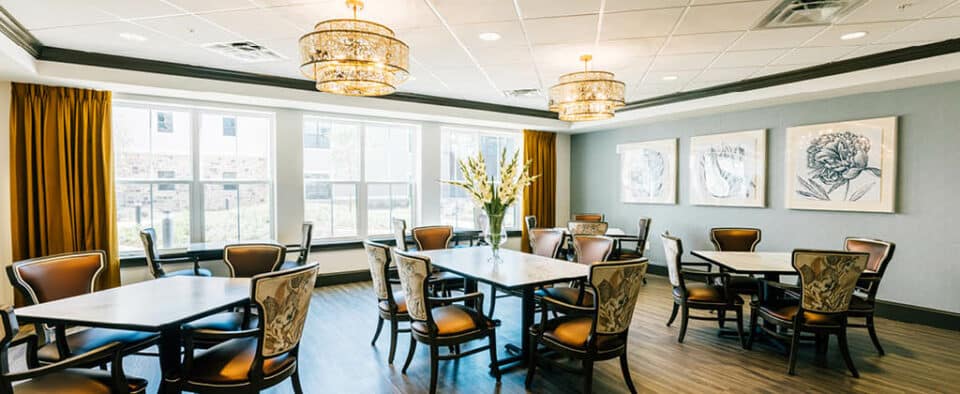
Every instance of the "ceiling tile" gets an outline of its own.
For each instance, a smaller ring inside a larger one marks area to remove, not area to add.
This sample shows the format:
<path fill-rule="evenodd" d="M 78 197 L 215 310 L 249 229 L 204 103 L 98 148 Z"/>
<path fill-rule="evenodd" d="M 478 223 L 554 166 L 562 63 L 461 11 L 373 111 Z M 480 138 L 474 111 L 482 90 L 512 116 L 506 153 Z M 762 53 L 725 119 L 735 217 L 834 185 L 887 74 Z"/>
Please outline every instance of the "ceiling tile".
<path fill-rule="evenodd" d="M 299 62 L 299 45 L 298 40 L 282 39 L 275 40 L 271 40 L 257 41 L 258 44 L 274 51 L 292 61 Z M 294 68 L 298 68 L 298 64 L 294 64 Z"/>
<path fill-rule="evenodd" d="M 5 0 L 0 4 L 22 25 L 29 30 L 68 26 L 84 25 L 117 21 L 118 18 L 96 8 L 87 6 L 84 2 L 72 0 L 49 0 L 39 7 L 36 0 Z"/>
<path fill-rule="evenodd" d="M 458 24 L 492 22 L 516 20 L 517 16 L 512 0 L 430 0 L 445 20 L 451 24 Z"/>
<path fill-rule="evenodd" d="M 467 67 L 458 67 L 442 68 L 431 67 L 431 72 L 438 78 L 451 88 L 451 90 L 461 92 L 471 92 L 498 95 L 502 94 L 494 89 L 480 71 L 479 69 L 473 66 Z"/>
<path fill-rule="evenodd" d="M 395 31 L 439 26 L 436 15 L 423 0 L 391 0 L 389 1 L 367 1 L 363 10 L 360 14 L 360 18 L 368 20 L 385 25 Z M 345 7 L 343 1 L 332 1 L 327 5 L 322 6 L 326 8 L 341 9 L 346 11 L 346 16 L 350 16 L 350 11 Z"/>
<path fill-rule="evenodd" d="M 775 1 L 758 1 L 700 6 L 692 7 L 681 22 L 677 29 L 676 34 L 706 33 L 728 31 L 742 31 L 752 28 L 768 11 Z"/>
<path fill-rule="evenodd" d="M 712 67 L 706 70 L 697 77 L 695 81 L 738 81 L 749 77 L 761 69 L 763 67 L 750 67 L 728 68 L 718 68 Z"/>
<path fill-rule="evenodd" d="M 651 69 L 655 71 L 674 71 L 697 70 L 701 70 L 708 66 L 711 62 L 718 54 L 698 54 L 676 55 L 666 55 L 658 56 L 654 61 Z"/>
<path fill-rule="evenodd" d="M 602 29 L 600 36 L 601 40 L 665 36 L 669 35 L 674 26 L 682 13 L 682 8 L 665 9 L 608 13 L 604 14 Z"/>
<path fill-rule="evenodd" d="M 521 12 L 525 19 L 575 15 L 594 14 L 599 12 L 601 0 L 518 0 Z"/>
<path fill-rule="evenodd" d="M 86 0 L 84 3 L 107 13 L 123 18 L 132 19 L 136 18 L 168 16 L 181 14 L 185 11 L 159 0 L 145 0 L 141 1 L 119 0 Z"/>
<path fill-rule="evenodd" d="M 833 46 L 856 45 L 866 45 L 877 41 L 896 31 L 908 26 L 911 22 L 885 22 L 881 23 L 856 24 L 844 25 L 837 25 L 831 26 L 824 31 L 814 39 L 806 44 L 808 46 Z M 840 37 L 847 33 L 862 32 L 868 33 L 865 37 L 853 40 L 842 40 Z"/>
<path fill-rule="evenodd" d="M 605 7 L 605 12 L 613 12 L 637 10 L 654 9 L 662 8 L 681 7 L 685 6 L 691 2 L 688 0 L 606 0 Z"/>
<path fill-rule="evenodd" d="M 901 0 L 874 0 L 854 10 L 840 22 L 844 24 L 855 23 L 916 19 L 924 17 L 955 0 L 912 0 L 908 2 Z M 910 5 L 902 8 L 901 4 L 908 4 Z"/>
<path fill-rule="evenodd" d="M 760 66 L 765 66 L 786 52 L 786 49 L 774 49 L 770 50 L 760 50 L 746 51 L 728 52 L 724 53 L 714 62 L 713 67 L 737 67 Z"/>
<path fill-rule="evenodd" d="M 517 46 L 526 45 L 526 41 L 519 20 L 514 21 L 482 23 L 461 25 L 456 25 L 450 26 L 457 36 L 468 48 L 481 47 L 490 47 Z M 494 41 L 486 41 L 479 38 L 481 33 L 497 33 L 502 37 L 498 40 Z"/>
<path fill-rule="evenodd" d="M 797 48 L 778 59 L 773 62 L 772 65 L 787 65 L 804 64 L 827 63 L 835 60 L 855 50 L 857 47 L 809 47 Z"/>
<path fill-rule="evenodd" d="M 580 16 L 575 16 L 526 20 L 525 25 L 530 43 L 535 45 L 542 44 L 570 43 L 585 42 L 594 42 L 596 35 L 597 15 L 584 15 Z"/>
<path fill-rule="evenodd" d="M 527 65 L 516 64 L 512 65 L 486 66 L 483 68 L 495 83 L 499 89 L 503 90 L 526 89 L 534 88 L 539 90 L 540 86 L 536 71 L 531 63 Z"/>
<path fill-rule="evenodd" d="M 399 32 L 398 37 L 410 47 L 410 53 L 425 65 L 431 67 L 463 67 L 474 66 L 473 62 L 466 53 L 443 27 L 428 28 Z"/>
<path fill-rule="evenodd" d="M 191 15 L 177 16 L 143 20 L 138 21 L 137 23 L 184 41 L 195 44 L 203 44 L 221 42 L 228 42 L 241 39 L 241 36 L 235 33 L 224 29 L 202 18 Z"/>
<path fill-rule="evenodd" d="M 697 34 L 693 35 L 676 35 L 671 37 L 661 53 L 666 54 L 708 53 L 725 51 L 742 33 L 736 32 L 728 33 Z"/>
<path fill-rule="evenodd" d="M 680 89 L 694 78 L 701 72 L 697 71 L 650 71 L 643 79 L 643 84 L 648 85 L 653 84 L 665 86 L 669 86 L 676 90 Z M 671 78 L 676 77 L 676 79 Z"/>
<path fill-rule="evenodd" d="M 928 19 L 919 21 L 909 26 L 876 42 L 878 43 L 892 43 L 922 41 L 939 41 L 957 37 L 960 31 L 960 18 L 940 18 L 936 19 Z"/>
<path fill-rule="evenodd" d="M 594 62 L 598 61 L 604 57 L 593 53 L 596 48 L 592 43 L 582 43 L 578 44 L 563 44 L 537 45 L 533 46 L 534 59 L 537 64 L 542 66 L 541 71 L 546 69 L 567 70 L 573 71 L 582 68 L 582 63 L 577 59 L 583 54 L 594 54 Z"/>
<path fill-rule="evenodd" d="M 256 5 L 248 1 L 226 0 L 164 0 L 169 3 L 189 11 L 198 13 L 225 10 L 247 9 L 256 8 Z"/>
<path fill-rule="evenodd" d="M 258 9 L 250 9 L 248 10 L 229 11 L 204 14 L 203 17 L 217 24 L 241 35 L 247 39 L 255 41 L 261 41 L 287 38 L 294 42 L 301 36 L 309 31 L 298 26 L 278 16 L 274 13 Z"/>
<path fill-rule="evenodd" d="M 643 79 L 644 75 L 653 59 L 651 58 L 636 58 L 633 63 L 625 67 L 609 69 L 607 70 L 615 74 L 615 79 L 622 81 L 628 84 L 638 82 Z"/>
<path fill-rule="evenodd" d="M 296 5 L 268 8 L 264 11 L 290 22 L 300 29 L 308 30 L 312 30 L 316 23 L 325 20 L 339 18 L 349 17 L 349 11 L 339 7 L 335 7 L 325 4 L 296 4 Z M 394 31 L 398 30 L 394 27 Z"/>
<path fill-rule="evenodd" d="M 519 46 L 468 46 L 468 48 L 478 63 L 484 66 L 497 65 L 520 64 L 533 64 L 534 57 L 531 54 L 530 48 L 525 45 Z"/>
<path fill-rule="evenodd" d="M 819 32 L 823 30 L 824 26 L 815 26 L 813 27 L 805 27 L 773 29 L 757 30 L 749 31 L 737 42 L 731 46 L 730 50 L 750 50 L 767 49 L 790 48 L 799 46 Z"/>
<path fill-rule="evenodd" d="M 929 42 L 909 42 L 907 43 L 885 44 L 868 45 L 860 47 L 856 50 L 842 57 L 842 59 L 846 59 L 863 56 L 905 48 L 913 46 L 926 44 Z"/>

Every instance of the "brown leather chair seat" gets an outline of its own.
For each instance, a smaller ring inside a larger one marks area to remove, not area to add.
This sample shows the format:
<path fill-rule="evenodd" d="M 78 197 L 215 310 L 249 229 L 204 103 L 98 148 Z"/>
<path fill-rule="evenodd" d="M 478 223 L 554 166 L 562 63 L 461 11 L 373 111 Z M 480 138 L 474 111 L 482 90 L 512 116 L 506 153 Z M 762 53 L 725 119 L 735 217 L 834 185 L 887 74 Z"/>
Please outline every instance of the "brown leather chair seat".
<path fill-rule="evenodd" d="M 575 348 L 586 348 L 590 333 L 593 318 L 589 316 L 575 317 L 565 316 L 547 321 L 543 335 L 544 337 L 554 342 Z M 602 351 L 615 349 L 624 345 L 624 341 L 615 336 L 600 335 L 597 339 L 598 349 Z"/>
<path fill-rule="evenodd" d="M 66 339 L 68 347 L 73 355 L 85 353 L 113 342 L 120 342 L 125 344 L 125 347 L 130 347 L 138 343 L 154 340 L 158 335 L 154 333 L 100 328 L 86 328 L 81 330 L 67 335 Z M 51 342 L 40 347 L 37 353 L 38 358 L 41 362 L 50 363 L 56 362 L 61 360 L 61 358 L 55 342 Z"/>
<path fill-rule="evenodd" d="M 804 324 L 811 326 L 817 325 L 830 326 L 839 326 L 841 322 L 839 315 L 834 315 L 811 312 L 808 311 L 804 313 Z M 761 308 L 761 312 L 771 317 L 785 321 L 792 321 L 800 308 L 796 305 L 790 306 L 784 306 L 776 308 Z"/>
<path fill-rule="evenodd" d="M 19 394 L 111 394 L 111 377 L 110 372 L 106 371 L 87 369 L 71 369 L 63 371 L 42 375 L 25 382 L 14 385 L 14 393 Z M 146 392 L 147 380 L 135 377 L 126 376 L 130 393 L 135 394 Z"/>
<path fill-rule="evenodd" d="M 589 291 L 585 293 L 582 301 L 578 305 L 577 300 L 581 289 L 568 287 L 549 287 L 535 291 L 535 295 L 541 297 L 549 297 L 571 305 L 588 306 L 588 307 L 593 305 L 593 295 Z"/>
<path fill-rule="evenodd" d="M 407 313 L 407 307 L 404 293 L 401 291 L 397 291 L 393 293 L 394 300 L 397 305 L 397 313 Z M 379 304 L 379 308 L 383 311 L 387 312 L 390 311 L 388 301 L 380 301 Z"/>
<path fill-rule="evenodd" d="M 708 302 L 725 303 L 723 291 L 721 287 L 713 285 L 709 285 L 701 283 L 686 283 L 687 295 L 687 300 L 697 302 Z M 674 288 L 673 293 L 675 297 L 681 297 L 680 289 Z M 742 303 L 742 300 L 735 296 L 734 301 L 736 303 Z"/>
<path fill-rule="evenodd" d="M 432 315 L 437 328 L 438 336 L 455 335 L 473 331 L 478 329 L 476 322 L 482 320 L 482 317 L 477 315 L 477 312 L 461 305 L 450 305 L 446 306 L 438 307 L 432 309 Z M 416 321 L 411 324 L 411 328 L 423 334 L 428 334 L 429 330 L 425 322 Z"/>
<path fill-rule="evenodd" d="M 204 268 L 199 268 L 196 272 L 192 269 L 187 269 L 170 272 L 165 272 L 164 277 L 189 276 L 211 277 L 213 273 L 209 270 Z"/>
<path fill-rule="evenodd" d="M 224 385 L 243 385 L 249 382 L 249 372 L 257 350 L 257 338 L 241 338 L 227 341 L 211 348 L 196 356 L 193 361 L 193 365 L 186 379 L 195 384 Z M 295 365 L 296 359 L 286 354 L 264 360 L 263 371 L 264 377 L 268 378 Z"/>

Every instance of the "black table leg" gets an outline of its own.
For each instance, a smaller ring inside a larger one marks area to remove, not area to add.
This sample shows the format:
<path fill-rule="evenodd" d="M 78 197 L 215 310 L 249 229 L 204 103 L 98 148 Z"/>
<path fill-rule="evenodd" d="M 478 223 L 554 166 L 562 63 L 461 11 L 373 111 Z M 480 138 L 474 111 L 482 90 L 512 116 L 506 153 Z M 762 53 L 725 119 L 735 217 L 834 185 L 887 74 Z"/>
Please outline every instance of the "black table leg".
<path fill-rule="evenodd" d="M 478 291 L 478 283 L 476 280 L 465 278 L 464 281 L 464 294 L 469 294 L 474 293 Z M 482 312 L 483 308 L 483 305 L 477 305 L 475 301 L 471 300 L 466 303 L 466 307 L 467 306 L 476 310 Z"/>
<path fill-rule="evenodd" d="M 500 359 L 498 364 L 502 366 L 511 364 L 509 368 L 526 366 L 531 349 L 534 345 L 529 334 L 529 328 L 534 324 L 535 310 L 534 287 L 524 287 L 522 290 L 522 296 L 521 300 L 522 304 L 521 328 L 520 332 L 521 336 L 521 341 L 520 346 L 513 344 L 506 344 L 505 348 L 511 357 Z M 505 369 L 501 367 L 501 372 Z"/>
<path fill-rule="evenodd" d="M 180 326 L 168 328 L 161 331 L 158 346 L 162 380 L 158 392 L 161 393 L 180 393 L 181 345 L 181 337 Z"/>

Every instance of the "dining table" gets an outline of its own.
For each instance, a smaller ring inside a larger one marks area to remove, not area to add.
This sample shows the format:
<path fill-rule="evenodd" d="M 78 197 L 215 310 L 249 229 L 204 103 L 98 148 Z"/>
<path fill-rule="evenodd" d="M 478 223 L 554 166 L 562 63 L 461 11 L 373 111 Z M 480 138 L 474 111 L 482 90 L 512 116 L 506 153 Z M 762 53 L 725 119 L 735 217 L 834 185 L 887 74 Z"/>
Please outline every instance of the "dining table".
<path fill-rule="evenodd" d="M 797 273 L 792 264 L 792 255 L 788 252 L 741 252 L 702 250 L 693 250 L 690 254 L 720 267 L 721 271 L 741 274 L 762 275 L 768 280 L 779 281 L 781 275 L 791 275 Z"/>
<path fill-rule="evenodd" d="M 249 302 L 251 281 L 246 278 L 198 277 L 181 276 L 150 280 L 15 309 L 20 324 L 33 323 L 62 326 L 96 327 L 160 333 L 158 346 L 162 379 L 158 393 L 178 392 L 181 378 L 181 325 L 220 312 L 244 305 Z"/>
<path fill-rule="evenodd" d="M 498 288 L 521 294 L 521 317 L 519 326 L 521 338 L 520 346 L 509 344 L 505 346 L 512 356 L 499 360 L 497 364 L 505 368 L 511 366 L 525 366 L 529 356 L 532 343 L 527 331 L 534 324 L 535 304 L 534 290 L 546 285 L 585 279 L 589 273 L 589 266 L 507 249 L 500 250 L 499 259 L 495 259 L 490 247 L 474 247 L 470 248 L 456 248 L 415 252 L 429 258 L 433 266 L 441 270 L 451 272 L 465 278 L 465 293 L 476 293 L 478 281 Z"/>

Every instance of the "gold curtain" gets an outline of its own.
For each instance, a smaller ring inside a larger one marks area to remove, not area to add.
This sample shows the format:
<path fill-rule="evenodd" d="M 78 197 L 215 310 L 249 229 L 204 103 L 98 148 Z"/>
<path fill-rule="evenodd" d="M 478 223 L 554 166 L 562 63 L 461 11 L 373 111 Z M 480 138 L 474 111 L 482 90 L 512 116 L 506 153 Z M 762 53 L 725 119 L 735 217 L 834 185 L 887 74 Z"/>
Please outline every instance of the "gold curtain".
<path fill-rule="evenodd" d="M 10 167 L 13 259 L 18 260 L 61 253 L 100 249 L 108 253 L 107 267 L 101 274 L 97 289 L 115 287 L 120 285 L 112 157 L 111 92 L 29 84 L 13 83 L 10 119 Z"/>
<path fill-rule="evenodd" d="M 556 133 L 524 130 L 524 161 L 531 161 L 530 174 L 541 176 L 524 190 L 523 209 L 523 216 L 535 216 L 537 220 L 537 227 L 555 227 L 556 197 Z M 524 223 L 522 227 L 522 251 L 530 252 L 528 229 Z"/>

